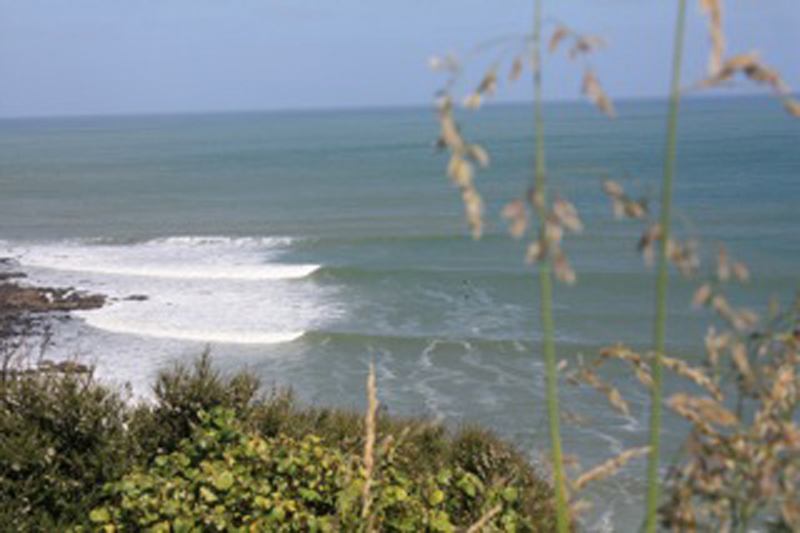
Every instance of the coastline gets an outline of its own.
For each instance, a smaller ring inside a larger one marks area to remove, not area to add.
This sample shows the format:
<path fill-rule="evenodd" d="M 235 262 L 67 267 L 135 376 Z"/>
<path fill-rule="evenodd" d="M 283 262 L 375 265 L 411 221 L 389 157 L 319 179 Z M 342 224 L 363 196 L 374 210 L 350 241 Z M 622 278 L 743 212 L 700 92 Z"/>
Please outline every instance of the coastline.
<path fill-rule="evenodd" d="M 40 336 L 46 331 L 49 320 L 67 318 L 72 311 L 99 309 L 108 303 L 107 295 L 90 293 L 71 287 L 45 287 L 26 284 L 27 275 L 17 270 L 18 266 L 14 260 L 7 258 L 0 258 L 0 340 L 4 342 L 11 340 L 21 340 L 28 336 Z"/>

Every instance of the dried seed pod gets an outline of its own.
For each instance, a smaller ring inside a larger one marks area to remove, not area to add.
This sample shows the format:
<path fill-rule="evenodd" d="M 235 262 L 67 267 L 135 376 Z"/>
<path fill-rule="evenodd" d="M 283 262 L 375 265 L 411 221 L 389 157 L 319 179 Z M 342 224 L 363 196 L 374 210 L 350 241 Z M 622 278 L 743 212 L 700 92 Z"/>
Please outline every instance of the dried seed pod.
<path fill-rule="evenodd" d="M 710 87 L 732 79 L 736 72 L 740 71 L 757 64 L 759 60 L 759 53 L 755 51 L 750 53 L 737 55 L 732 56 L 722 63 L 713 75 L 699 84 L 702 86 Z"/>
<path fill-rule="evenodd" d="M 482 218 L 483 208 L 483 202 L 481 197 L 473 187 L 464 187 L 462 190 L 462 197 L 465 207 L 468 222 L 474 239 L 480 239 L 483 229 L 483 222 Z"/>
<path fill-rule="evenodd" d="M 783 101 L 784 108 L 791 114 L 796 117 L 800 117 L 800 102 L 791 98 L 785 98 Z"/>
<path fill-rule="evenodd" d="M 547 252 L 547 248 L 546 244 L 542 241 L 534 241 L 528 246 L 525 258 L 526 264 L 533 264 L 540 261 L 546 257 Z"/>
<path fill-rule="evenodd" d="M 665 368 L 674 372 L 681 376 L 690 380 L 700 387 L 711 393 L 717 401 L 722 401 L 723 397 L 719 386 L 701 370 L 690 366 L 685 362 L 681 360 L 669 357 L 662 357 L 662 363 Z"/>
<path fill-rule="evenodd" d="M 534 208 L 535 209 L 540 212 L 545 209 L 545 201 L 544 190 L 534 187 L 528 190 L 528 197 Z"/>
<path fill-rule="evenodd" d="M 496 91 L 497 85 L 497 73 L 496 69 L 492 69 L 487 72 L 482 80 L 479 85 L 476 92 L 480 94 L 484 94 L 490 96 L 494 95 Z"/>
<path fill-rule="evenodd" d="M 767 66 L 761 63 L 758 52 L 756 51 L 750 53 L 732 56 L 724 62 L 714 74 L 704 81 L 700 82 L 700 87 L 708 87 L 720 84 L 731 79 L 737 72 L 741 72 L 749 79 L 755 82 L 769 85 L 775 93 L 782 95 L 786 95 L 790 93 L 790 89 L 776 69 Z"/>
<path fill-rule="evenodd" d="M 659 224 L 655 223 L 649 226 L 645 231 L 637 244 L 637 248 L 643 255 L 645 263 L 648 267 L 652 267 L 654 263 L 655 253 L 655 243 L 662 238 L 663 233 Z"/>
<path fill-rule="evenodd" d="M 454 151 L 458 151 L 463 150 L 464 142 L 461 136 L 450 112 L 442 113 L 440 120 L 441 124 L 441 142 Z"/>
<path fill-rule="evenodd" d="M 637 248 L 640 251 L 646 247 L 651 246 L 656 242 L 661 239 L 662 233 L 660 225 L 656 223 L 649 226 L 645 231 L 639 241 Z"/>
<path fill-rule="evenodd" d="M 727 281 L 730 277 L 731 271 L 730 259 L 728 254 L 727 249 L 724 245 L 720 245 L 718 252 L 717 259 L 717 276 L 719 280 L 723 282 Z"/>
<path fill-rule="evenodd" d="M 481 146 L 476 144 L 472 144 L 467 147 L 467 152 L 470 158 L 476 162 L 482 167 L 487 167 L 490 162 L 490 158 L 488 152 Z"/>
<path fill-rule="evenodd" d="M 622 186 L 617 182 L 613 180 L 603 180 L 602 184 L 602 188 L 603 192 L 613 197 L 620 197 L 624 195 L 624 190 Z"/>
<path fill-rule="evenodd" d="M 713 292 L 710 283 L 705 283 L 698 288 L 695 293 L 693 299 L 693 306 L 697 308 L 705 306 L 709 302 Z"/>
<path fill-rule="evenodd" d="M 569 52 L 569 57 L 572 61 L 581 54 L 591 54 L 596 50 L 605 47 L 605 42 L 601 37 L 594 35 L 588 35 L 577 38 L 574 43 Z"/>
<path fill-rule="evenodd" d="M 736 329 L 739 331 L 744 331 L 749 330 L 757 326 L 759 322 L 759 318 L 758 314 L 748 309 L 735 309 L 732 314 L 731 321 Z"/>
<path fill-rule="evenodd" d="M 616 111 L 614 106 L 607 94 L 603 90 L 598 79 L 591 68 L 587 68 L 584 77 L 582 91 L 598 108 L 610 118 L 616 118 Z"/>
<path fill-rule="evenodd" d="M 437 56 L 432 56 L 429 60 L 429 65 L 432 70 L 437 71 L 445 71 L 453 73 L 457 72 L 462 68 L 459 61 L 453 54 L 447 54 L 443 57 Z"/>
<path fill-rule="evenodd" d="M 509 223 L 509 231 L 512 236 L 516 238 L 521 238 L 527 230 L 528 226 L 528 220 L 527 211 L 524 202 L 520 200 L 516 200 L 506 204 L 500 215 Z"/>
<path fill-rule="evenodd" d="M 644 219 L 648 212 L 647 201 L 642 199 L 637 201 L 631 200 L 624 202 L 624 214 L 630 218 L 637 219 Z"/>
<path fill-rule="evenodd" d="M 701 8 L 709 15 L 709 36 L 712 43 L 712 49 L 709 64 L 709 75 L 714 76 L 719 72 L 722 67 L 723 58 L 725 49 L 725 39 L 722 27 L 722 20 L 723 16 L 721 0 L 701 0 Z"/>
<path fill-rule="evenodd" d="M 619 220 L 623 219 L 626 215 L 626 204 L 623 200 L 618 197 L 611 197 L 612 207 L 612 212 L 615 219 Z"/>
<path fill-rule="evenodd" d="M 731 347 L 731 354 L 736 367 L 743 379 L 745 386 L 748 390 L 752 390 L 755 384 L 755 376 L 752 371 L 747 354 L 746 346 L 742 342 L 738 342 Z"/>
<path fill-rule="evenodd" d="M 576 233 L 582 232 L 583 226 L 576 208 L 571 202 L 560 199 L 553 203 L 552 212 L 560 224 L 560 225 L 569 230 Z"/>
<path fill-rule="evenodd" d="M 576 517 L 584 514 L 589 511 L 593 508 L 593 504 L 589 501 L 584 499 L 582 499 L 570 503 L 569 508 L 569 514 Z"/>
<path fill-rule="evenodd" d="M 461 157 L 457 155 L 453 155 L 448 166 L 447 172 L 452 181 L 461 187 L 473 187 L 474 171 L 472 165 Z"/>
<path fill-rule="evenodd" d="M 733 313 L 733 309 L 730 305 L 725 297 L 725 296 L 718 294 L 712 298 L 711 303 L 712 306 L 715 311 L 722 318 L 730 321 L 732 317 Z"/>
<path fill-rule="evenodd" d="M 516 57 L 512 64 L 511 70 L 508 77 L 509 81 L 515 81 L 520 78 L 523 71 L 524 64 L 521 57 Z"/>
<path fill-rule="evenodd" d="M 589 483 L 603 479 L 615 473 L 632 459 L 641 456 L 650 454 L 650 446 L 626 450 L 619 455 L 586 472 L 576 479 L 573 485 L 578 490 L 585 488 Z"/>
<path fill-rule="evenodd" d="M 482 101 L 482 95 L 478 92 L 469 94 L 464 101 L 464 106 L 470 109 L 479 109 L 481 105 Z"/>
<path fill-rule="evenodd" d="M 743 262 L 739 261 L 734 261 L 731 265 L 731 270 L 735 278 L 739 281 L 743 283 L 749 281 L 750 277 L 750 272 L 747 266 Z"/>
<path fill-rule="evenodd" d="M 760 83 L 764 83 L 771 86 L 775 91 L 782 94 L 788 92 L 788 87 L 781 77 L 780 73 L 775 69 L 764 65 L 760 63 L 754 63 L 744 68 L 743 71 L 746 77 L 751 80 Z"/>
<path fill-rule="evenodd" d="M 571 30 L 567 27 L 562 25 L 557 27 L 551 38 L 549 42 L 549 50 L 552 54 L 557 50 L 561 42 L 571 35 Z"/>
<path fill-rule="evenodd" d="M 739 423 L 739 419 L 732 413 L 726 409 L 717 401 L 713 399 L 693 396 L 683 393 L 677 393 L 670 398 L 668 402 L 671 408 L 682 414 L 686 410 L 694 411 L 702 421 L 721 426 L 732 426 Z"/>
<path fill-rule="evenodd" d="M 582 364 L 575 376 L 576 379 L 590 386 L 600 393 L 605 395 L 610 404 L 621 413 L 627 416 L 630 414 L 630 409 L 628 404 L 624 399 L 619 391 L 610 384 L 605 382 L 594 372 Z"/>
<path fill-rule="evenodd" d="M 714 327 L 710 326 L 704 338 L 704 341 L 707 354 L 712 367 L 716 367 L 718 365 L 719 361 L 720 352 L 727 347 L 730 341 L 730 335 L 726 334 L 717 335 Z"/>
<path fill-rule="evenodd" d="M 546 219 L 544 230 L 544 237 L 549 246 L 556 248 L 559 246 L 563 238 L 563 228 L 557 218 L 551 214 Z"/>
<path fill-rule="evenodd" d="M 643 386 L 649 389 L 653 382 L 649 367 L 645 362 L 643 357 L 637 353 L 624 346 L 616 346 L 614 347 L 607 347 L 601 350 L 600 354 L 601 358 L 613 358 L 621 360 L 631 365 L 637 378 Z"/>
<path fill-rule="evenodd" d="M 690 243 L 682 243 L 678 241 L 670 239 L 667 243 L 667 248 L 666 252 L 668 257 L 674 264 L 684 278 L 690 279 L 695 275 L 699 267 L 699 258 L 695 251 L 695 247 Z"/>
<path fill-rule="evenodd" d="M 557 250 L 553 259 L 553 268 L 557 279 L 566 284 L 571 285 L 577 281 L 577 276 L 574 270 L 569 263 L 566 255 L 559 250 Z"/>

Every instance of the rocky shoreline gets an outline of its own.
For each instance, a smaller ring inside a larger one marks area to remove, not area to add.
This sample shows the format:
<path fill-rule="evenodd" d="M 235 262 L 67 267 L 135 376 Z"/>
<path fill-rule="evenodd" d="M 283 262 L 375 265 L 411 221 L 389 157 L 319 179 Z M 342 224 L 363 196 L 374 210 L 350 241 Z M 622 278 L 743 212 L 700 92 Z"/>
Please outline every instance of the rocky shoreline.
<path fill-rule="evenodd" d="M 20 368 L 11 368 L 10 364 L 13 358 L 24 351 L 26 344 L 32 339 L 42 347 L 49 344 L 49 327 L 52 320 L 66 320 L 72 311 L 97 309 L 104 306 L 108 299 L 105 295 L 88 293 L 71 288 L 42 287 L 25 284 L 26 274 L 15 270 L 16 264 L 13 260 L 0 258 L 0 377 L 21 373 L 89 373 L 90 367 L 76 361 L 62 361 L 56 362 L 45 359 L 34 361 L 32 366 Z"/>
<path fill-rule="evenodd" d="M 0 258 L 0 320 L 0 339 L 7 339 L 15 337 L 40 334 L 48 320 L 55 317 L 64 318 L 72 311 L 98 309 L 104 306 L 108 299 L 105 295 L 88 293 L 71 287 L 67 288 L 43 287 L 25 284 L 22 280 L 26 279 L 27 275 L 15 269 L 16 265 L 11 259 Z"/>

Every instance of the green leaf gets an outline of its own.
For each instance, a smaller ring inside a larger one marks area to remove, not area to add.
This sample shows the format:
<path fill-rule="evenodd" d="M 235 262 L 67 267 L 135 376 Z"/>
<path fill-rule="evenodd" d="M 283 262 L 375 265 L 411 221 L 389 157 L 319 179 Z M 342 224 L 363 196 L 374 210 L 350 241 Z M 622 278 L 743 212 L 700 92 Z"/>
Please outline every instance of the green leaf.
<path fill-rule="evenodd" d="M 503 499 L 507 502 L 512 503 L 516 501 L 518 497 L 518 490 L 512 487 L 508 487 L 503 490 L 502 495 Z"/>
<path fill-rule="evenodd" d="M 234 477 L 232 473 L 228 471 L 224 471 L 213 478 L 212 482 L 215 488 L 219 490 L 226 491 L 233 485 L 234 481 Z"/>
<path fill-rule="evenodd" d="M 98 508 L 91 511 L 90 516 L 90 521 L 97 523 L 102 523 L 107 522 L 111 520 L 111 516 L 109 512 L 106 508 Z"/>
<path fill-rule="evenodd" d="M 200 487 L 200 493 L 201 497 L 206 501 L 210 503 L 214 502 L 218 500 L 217 496 L 210 490 L 206 487 Z"/>

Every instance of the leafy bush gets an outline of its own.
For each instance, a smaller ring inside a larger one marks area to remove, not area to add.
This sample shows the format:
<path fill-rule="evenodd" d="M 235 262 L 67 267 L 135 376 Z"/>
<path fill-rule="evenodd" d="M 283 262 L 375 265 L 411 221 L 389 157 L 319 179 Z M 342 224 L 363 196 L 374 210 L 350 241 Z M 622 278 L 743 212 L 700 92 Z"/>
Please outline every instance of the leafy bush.
<path fill-rule="evenodd" d="M 510 482 L 519 492 L 518 506 L 529 517 L 536 517 L 537 523 L 544 524 L 553 517 L 552 489 L 524 455 L 490 431 L 479 427 L 466 427 L 453 433 L 441 425 L 422 420 L 392 416 L 378 418 L 377 433 L 381 437 L 395 442 L 391 457 L 391 467 L 416 478 L 425 478 L 447 470 L 467 473 L 475 476 L 485 487 Z M 277 390 L 266 400 L 253 406 L 248 422 L 252 428 L 269 439 L 283 434 L 298 439 L 310 434 L 318 436 L 323 444 L 353 455 L 361 454 L 364 447 L 364 419 L 360 413 L 328 408 L 297 405 L 291 390 Z M 479 520 L 481 513 L 480 506 L 471 505 L 459 509 L 456 514 L 466 520 Z"/>
<path fill-rule="evenodd" d="M 422 475 L 403 467 L 396 460 L 399 447 L 391 440 L 385 441 L 380 450 L 380 465 L 373 489 L 373 501 L 370 516 L 362 517 L 361 493 L 364 481 L 361 457 L 327 445 L 317 436 L 309 435 L 299 438 L 282 435 L 267 438 L 246 432 L 232 410 L 217 408 L 199 415 L 200 423 L 190 439 L 183 441 L 176 452 L 156 457 L 150 468 L 139 467 L 118 482 L 107 485 L 108 502 L 90 513 L 96 526 L 164 531 L 324 531 L 361 529 L 368 522 L 381 531 L 452 531 L 470 524 L 494 508 L 490 530 L 549 531 L 553 524 L 539 516 L 535 524 L 521 507 L 521 490 L 512 483 L 488 485 L 475 474 L 458 467 L 446 467 Z"/>
<path fill-rule="evenodd" d="M 84 517 L 97 502 L 102 484 L 120 477 L 130 466 L 130 442 L 125 430 L 127 411 L 119 394 L 99 384 L 90 373 L 7 372 L 0 383 L 0 517 L 0 522 L 7 531 L 43 531 L 56 529 L 59 524 L 72 523 Z"/>
<path fill-rule="evenodd" d="M 553 526 L 552 493 L 523 456 L 485 430 L 465 429 L 452 436 L 444 427 L 418 420 L 380 416 L 377 425 L 376 466 L 372 475 L 370 511 L 363 517 L 363 489 L 367 475 L 363 460 L 365 432 L 363 416 L 355 412 L 297 405 L 290 390 L 276 390 L 270 395 L 257 395 L 257 382 L 245 374 L 224 378 L 215 371 L 206 353 L 189 369 L 180 365 L 159 374 L 154 403 L 127 405 L 121 395 L 97 382 L 91 373 L 17 370 L 0 373 L 0 528 L 15 531 L 53 531 L 120 526 L 127 530 L 236 530 L 246 527 L 261 531 L 358 530 L 370 525 L 385 531 L 454 531 L 486 518 L 490 530 L 551 531 Z"/>
<path fill-rule="evenodd" d="M 182 363 L 175 363 L 171 368 L 160 371 L 153 387 L 155 401 L 154 405 L 140 405 L 133 416 L 131 428 L 146 460 L 160 453 L 168 453 L 177 449 L 180 442 L 191 435 L 193 426 L 200 422 L 197 414 L 218 407 L 233 409 L 240 418 L 246 418 L 259 390 L 260 384 L 257 378 L 243 371 L 232 376 L 224 376 L 213 366 L 210 352 L 206 351 L 195 360 L 191 368 Z"/>

